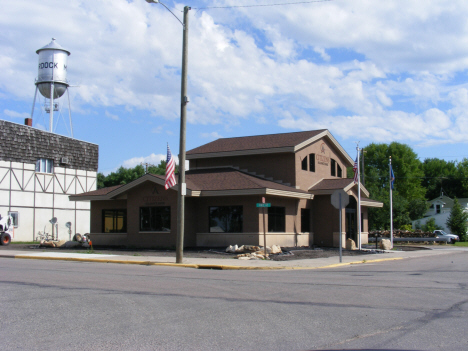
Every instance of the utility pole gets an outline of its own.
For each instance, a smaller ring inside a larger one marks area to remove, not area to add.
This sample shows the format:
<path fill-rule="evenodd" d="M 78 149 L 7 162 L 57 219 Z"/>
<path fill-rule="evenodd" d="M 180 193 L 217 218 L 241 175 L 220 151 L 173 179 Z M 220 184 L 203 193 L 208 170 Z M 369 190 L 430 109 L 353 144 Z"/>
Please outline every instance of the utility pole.
<path fill-rule="evenodd" d="M 176 263 L 183 263 L 184 231 L 185 205 L 186 186 L 185 179 L 186 139 L 186 106 L 189 101 L 187 94 L 187 75 L 188 53 L 188 31 L 189 11 L 192 7 L 186 6 L 184 8 L 183 33 L 182 71 L 181 86 L 181 110 L 180 133 L 180 138 L 179 169 L 179 177 L 178 208 L 176 254 Z"/>
<path fill-rule="evenodd" d="M 157 167 L 153 164 L 147 163 L 140 163 L 140 165 L 145 166 L 145 174 L 149 173 L 148 172 L 148 166 L 152 166 Z"/>
<path fill-rule="evenodd" d="M 179 156 L 179 184 L 178 199 L 177 222 L 176 255 L 176 263 L 183 263 L 184 230 L 185 204 L 186 187 L 185 178 L 186 140 L 186 106 L 189 101 L 187 94 L 187 76 L 188 54 L 188 37 L 189 11 L 192 7 L 186 6 L 184 8 L 184 17 L 182 23 L 180 20 L 165 4 L 158 0 L 145 0 L 149 3 L 158 3 L 164 6 L 183 26 L 183 39 L 182 62 L 181 93 L 181 110 L 180 133 Z"/>

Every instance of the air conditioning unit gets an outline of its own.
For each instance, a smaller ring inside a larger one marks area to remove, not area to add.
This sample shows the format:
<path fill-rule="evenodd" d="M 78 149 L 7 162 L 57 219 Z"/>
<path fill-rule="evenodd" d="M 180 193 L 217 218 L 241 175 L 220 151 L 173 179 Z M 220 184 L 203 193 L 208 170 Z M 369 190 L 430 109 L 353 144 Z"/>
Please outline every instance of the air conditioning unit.
<path fill-rule="evenodd" d="M 62 157 L 60 161 L 61 165 L 62 164 L 68 165 L 69 163 L 69 158 L 67 157 Z"/>

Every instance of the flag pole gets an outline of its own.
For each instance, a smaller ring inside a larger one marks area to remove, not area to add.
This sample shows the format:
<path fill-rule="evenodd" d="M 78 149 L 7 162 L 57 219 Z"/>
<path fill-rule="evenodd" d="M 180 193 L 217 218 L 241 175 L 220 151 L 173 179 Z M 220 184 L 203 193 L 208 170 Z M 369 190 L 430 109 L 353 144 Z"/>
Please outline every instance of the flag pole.
<path fill-rule="evenodd" d="M 393 188 L 392 184 L 393 180 L 392 174 L 392 171 L 391 156 L 389 156 L 389 176 L 390 196 L 390 231 L 391 247 L 393 250 L 393 212 L 392 193 Z"/>
<path fill-rule="evenodd" d="M 359 143 L 358 141 L 357 148 L 357 164 L 358 184 L 358 203 L 357 214 L 358 234 L 358 249 L 361 250 L 361 222 L 361 202 L 360 181 L 360 166 L 359 168 L 360 162 L 360 152 Z"/>

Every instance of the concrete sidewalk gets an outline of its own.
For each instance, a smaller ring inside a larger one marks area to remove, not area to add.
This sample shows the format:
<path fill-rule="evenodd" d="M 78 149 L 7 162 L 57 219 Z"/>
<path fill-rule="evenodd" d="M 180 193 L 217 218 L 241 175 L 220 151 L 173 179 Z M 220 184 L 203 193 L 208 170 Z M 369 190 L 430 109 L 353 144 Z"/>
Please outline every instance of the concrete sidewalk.
<path fill-rule="evenodd" d="M 383 253 L 354 256 L 342 256 L 342 263 L 339 262 L 339 256 L 325 258 L 307 259 L 284 261 L 262 260 L 241 260 L 229 258 L 223 259 L 199 258 L 192 258 L 188 257 L 184 259 L 182 264 L 177 264 L 174 257 L 148 256 L 134 256 L 80 253 L 52 252 L 35 252 L 15 250 L 0 250 L 0 258 L 29 259 L 53 260 L 127 264 L 167 266 L 203 269 L 238 270 L 267 270 L 290 269 L 316 269 L 337 267 L 354 264 L 364 264 L 429 256 L 448 254 L 458 250 L 455 248 L 440 250 L 400 251 L 390 251 Z"/>

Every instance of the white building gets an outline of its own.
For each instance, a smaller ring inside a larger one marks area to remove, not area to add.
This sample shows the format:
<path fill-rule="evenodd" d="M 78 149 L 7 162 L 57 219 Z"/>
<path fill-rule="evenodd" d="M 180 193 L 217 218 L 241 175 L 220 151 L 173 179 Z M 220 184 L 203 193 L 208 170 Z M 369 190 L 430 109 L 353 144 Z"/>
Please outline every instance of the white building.
<path fill-rule="evenodd" d="M 415 228 L 418 223 L 422 226 L 429 220 L 433 217 L 435 220 L 435 224 L 442 228 L 445 232 L 450 232 L 450 230 L 446 224 L 447 220 L 450 215 L 451 210 L 453 206 L 454 200 L 447 196 L 443 195 L 439 197 L 432 200 L 428 201 L 429 207 L 424 217 L 418 220 L 412 221 L 412 227 Z M 468 212 L 468 198 L 459 198 L 458 201 L 460 205 L 465 212 Z"/>
<path fill-rule="evenodd" d="M 0 120 L 0 215 L 12 214 L 15 226 L 12 241 L 31 241 L 36 239 L 39 232 L 47 231 L 50 235 L 53 229 L 50 221 L 53 217 L 57 217 L 57 224 L 54 229 L 54 233 L 58 232 L 59 239 L 69 239 L 70 235 L 77 233 L 88 233 L 90 226 L 90 206 L 88 202 L 80 202 L 70 201 L 67 196 L 91 191 L 97 189 L 98 145 L 40 130 L 28 126 Z M 71 223 L 71 234 L 66 226 L 67 221 Z"/>

